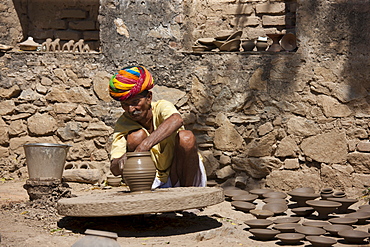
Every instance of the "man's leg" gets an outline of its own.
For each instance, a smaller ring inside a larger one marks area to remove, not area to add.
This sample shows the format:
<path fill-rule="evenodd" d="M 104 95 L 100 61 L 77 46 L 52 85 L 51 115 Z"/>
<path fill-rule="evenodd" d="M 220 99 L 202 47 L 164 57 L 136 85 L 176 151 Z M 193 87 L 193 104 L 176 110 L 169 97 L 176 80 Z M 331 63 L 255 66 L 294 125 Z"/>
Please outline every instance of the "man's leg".
<path fill-rule="evenodd" d="M 135 151 L 136 148 L 147 136 L 146 132 L 142 129 L 138 129 L 140 130 L 133 131 L 128 134 L 127 139 L 127 150 L 128 152 L 132 152 Z"/>
<path fill-rule="evenodd" d="M 179 181 L 181 187 L 190 186 L 194 186 L 194 180 L 196 175 L 199 170 L 199 159 L 197 149 L 196 139 L 194 135 L 191 131 L 187 130 L 182 130 L 177 134 L 176 140 L 173 160 L 170 173 L 170 177 L 172 185 L 173 186 Z"/>

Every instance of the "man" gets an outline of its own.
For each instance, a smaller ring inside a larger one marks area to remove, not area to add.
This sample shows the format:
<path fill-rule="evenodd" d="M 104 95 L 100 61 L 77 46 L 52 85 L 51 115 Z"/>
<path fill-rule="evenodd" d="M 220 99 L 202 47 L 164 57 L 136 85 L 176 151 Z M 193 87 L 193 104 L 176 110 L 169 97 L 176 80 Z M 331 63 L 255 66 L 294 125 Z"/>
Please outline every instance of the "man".
<path fill-rule="evenodd" d="M 130 66 L 122 69 L 111 78 L 109 85 L 110 94 L 113 99 L 120 101 L 124 112 L 115 125 L 111 154 L 111 172 L 117 176 L 122 174 L 122 170 L 126 159 L 126 152 L 135 152 L 150 151 L 157 170 L 157 176 L 151 188 L 161 188 L 191 186 L 205 187 L 206 177 L 203 164 L 198 153 L 196 143 L 196 139 L 192 132 L 184 129 L 183 120 L 181 116 L 173 104 L 164 100 L 160 100 L 157 102 L 152 102 L 152 92 L 148 90 L 154 87 L 154 81 L 149 71 L 142 66 Z"/>

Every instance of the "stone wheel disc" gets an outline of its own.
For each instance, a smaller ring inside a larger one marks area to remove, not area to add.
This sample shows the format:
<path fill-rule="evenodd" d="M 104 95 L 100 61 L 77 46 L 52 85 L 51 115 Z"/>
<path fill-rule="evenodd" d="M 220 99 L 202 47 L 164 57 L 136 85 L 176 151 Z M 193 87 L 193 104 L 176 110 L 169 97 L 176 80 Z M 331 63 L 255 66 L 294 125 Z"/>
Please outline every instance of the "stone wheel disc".
<path fill-rule="evenodd" d="M 84 217 L 97 217 L 118 216 L 135 215 L 153 213 L 169 212 L 189 209 L 200 208 L 220 203 L 224 201 L 224 196 L 222 188 L 212 187 L 181 187 L 175 188 L 157 189 L 153 191 L 138 193 L 126 192 L 128 191 L 100 193 L 77 197 L 60 199 L 57 204 L 58 213 L 65 216 Z"/>

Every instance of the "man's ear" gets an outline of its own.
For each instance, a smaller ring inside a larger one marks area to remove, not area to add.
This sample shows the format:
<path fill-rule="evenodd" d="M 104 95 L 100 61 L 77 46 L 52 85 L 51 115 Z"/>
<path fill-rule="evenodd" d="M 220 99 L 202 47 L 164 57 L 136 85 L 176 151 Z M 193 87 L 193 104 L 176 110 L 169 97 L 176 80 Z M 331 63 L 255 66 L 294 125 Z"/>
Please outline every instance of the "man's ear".
<path fill-rule="evenodd" d="M 152 101 L 152 92 L 150 91 L 148 91 L 148 93 L 146 97 L 151 101 Z"/>

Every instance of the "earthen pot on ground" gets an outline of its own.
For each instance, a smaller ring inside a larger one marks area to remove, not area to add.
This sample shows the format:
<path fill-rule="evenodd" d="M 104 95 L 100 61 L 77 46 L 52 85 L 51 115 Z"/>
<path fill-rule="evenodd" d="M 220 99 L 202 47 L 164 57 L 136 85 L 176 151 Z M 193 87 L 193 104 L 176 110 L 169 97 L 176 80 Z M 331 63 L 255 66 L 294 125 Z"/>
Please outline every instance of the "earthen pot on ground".
<path fill-rule="evenodd" d="M 301 226 L 301 224 L 297 223 L 283 223 L 281 224 L 277 224 L 272 227 L 277 230 L 278 230 L 283 233 L 293 233 L 295 232 L 295 228 L 299 226 Z"/>
<path fill-rule="evenodd" d="M 348 225 L 352 225 L 357 223 L 358 221 L 358 219 L 356 218 L 344 217 L 340 217 L 342 218 L 333 218 L 328 220 L 331 224 L 335 224 Z"/>
<path fill-rule="evenodd" d="M 357 212 L 347 214 L 343 217 L 347 217 L 359 219 L 358 220 L 356 224 L 361 225 L 367 224 L 367 220 L 370 219 L 370 212 L 366 211 L 355 211 Z"/>
<path fill-rule="evenodd" d="M 235 187 L 233 190 L 232 188 L 226 189 L 224 191 L 225 198 L 226 200 L 230 200 L 234 197 L 237 196 L 246 195 L 244 196 L 250 195 L 249 192 L 245 191 Z"/>
<path fill-rule="evenodd" d="M 234 201 L 242 201 L 251 202 L 251 203 L 255 201 L 258 197 L 259 196 L 251 194 L 247 193 L 249 194 L 240 194 L 232 197 L 231 200 Z"/>
<path fill-rule="evenodd" d="M 314 220 L 316 221 L 305 221 L 301 224 L 304 226 L 308 226 L 322 228 L 325 226 L 330 225 L 330 223 L 326 221 L 318 221 Z"/>
<path fill-rule="evenodd" d="M 241 47 L 242 45 L 243 51 L 252 51 L 254 49 L 255 45 L 255 40 L 242 40 Z"/>
<path fill-rule="evenodd" d="M 284 199 L 288 196 L 283 192 L 273 191 L 275 192 L 268 192 L 263 194 L 263 197 L 266 198 L 271 198 Z"/>
<path fill-rule="evenodd" d="M 291 196 L 291 199 L 289 200 L 297 202 L 297 206 L 299 207 L 303 207 L 308 206 L 306 203 L 306 201 L 315 199 L 321 196 L 318 194 L 313 193 L 301 192 L 292 191 L 287 193 L 287 194 Z"/>
<path fill-rule="evenodd" d="M 295 228 L 295 231 L 299 233 L 303 234 L 307 236 L 317 236 L 322 235 L 326 233 L 326 230 L 323 229 L 318 227 L 306 226 L 299 226 Z"/>
<path fill-rule="evenodd" d="M 254 210 L 250 210 L 249 213 L 250 213 L 256 217 L 258 219 L 265 219 L 273 216 L 275 214 L 269 210 L 253 209 Z"/>
<path fill-rule="evenodd" d="M 308 216 L 312 214 L 315 210 L 314 208 L 310 207 L 299 207 L 291 209 L 292 212 L 299 216 L 307 217 Z"/>
<path fill-rule="evenodd" d="M 288 201 L 286 199 L 278 198 L 265 198 L 264 197 L 263 202 L 268 203 L 279 203 L 288 204 Z"/>
<path fill-rule="evenodd" d="M 256 239 L 264 241 L 271 240 L 278 234 L 280 233 L 280 231 L 272 229 L 261 229 L 255 228 L 253 229 L 249 229 L 249 233 L 250 231 L 254 236 Z"/>
<path fill-rule="evenodd" d="M 299 242 L 305 238 L 305 236 L 304 234 L 296 233 L 279 233 L 281 234 L 277 234 L 276 237 L 277 238 L 282 242 L 285 244 L 289 244 L 291 245 L 301 243 Z"/>
<path fill-rule="evenodd" d="M 260 199 L 261 199 L 265 198 L 263 196 L 263 194 L 269 192 L 273 192 L 273 190 L 271 189 L 252 189 L 254 190 L 250 190 L 249 193 L 258 195 Z"/>
<path fill-rule="evenodd" d="M 355 203 L 359 201 L 356 199 L 352 199 L 344 197 L 340 198 L 333 197 L 331 198 L 326 198 L 331 201 L 335 201 L 341 203 L 342 205 L 334 212 L 340 214 L 344 214 L 348 212 L 348 208 Z"/>
<path fill-rule="evenodd" d="M 297 223 L 302 219 L 299 217 L 283 217 L 281 218 L 276 219 L 272 222 L 274 222 L 274 224 L 291 223 Z"/>
<path fill-rule="evenodd" d="M 129 187 L 131 192 L 139 192 L 150 191 L 156 174 L 156 168 L 151 158 L 151 152 L 127 152 L 127 160 L 124 165 L 122 175 L 126 183 Z"/>
<path fill-rule="evenodd" d="M 298 192 L 311 193 L 315 193 L 315 192 L 314 188 L 310 187 L 298 187 L 300 188 L 296 188 L 291 191 L 292 192 Z"/>
<path fill-rule="evenodd" d="M 327 219 L 329 214 L 333 213 L 337 208 L 341 206 L 341 203 L 332 201 L 324 200 L 309 200 L 305 202 L 307 203 L 307 204 L 315 209 L 318 213 L 318 218 L 323 219 Z"/>
<path fill-rule="evenodd" d="M 334 190 L 331 188 L 325 188 L 321 190 L 320 195 L 323 200 L 327 199 L 328 198 L 333 197 Z"/>
<path fill-rule="evenodd" d="M 231 204 L 235 209 L 245 212 L 249 212 L 251 210 L 256 208 L 256 205 L 252 203 L 248 202 L 240 201 L 232 201 Z"/>
<path fill-rule="evenodd" d="M 344 230 L 352 230 L 353 228 L 353 227 L 349 225 L 334 224 L 332 225 L 328 225 L 323 227 L 323 229 L 330 233 L 331 235 L 336 237 L 338 236 L 338 232 Z"/>
<path fill-rule="evenodd" d="M 336 240 L 332 238 L 320 236 L 307 236 L 306 239 L 307 240 L 311 243 L 313 247 L 329 247 L 337 243 L 337 240 Z"/>
<path fill-rule="evenodd" d="M 354 244 L 362 244 L 366 243 L 364 241 L 365 239 L 370 237 L 370 234 L 366 232 L 357 230 L 345 230 L 338 232 L 338 235 L 344 238 L 347 243 Z"/>
<path fill-rule="evenodd" d="M 262 208 L 263 210 L 267 210 L 271 211 L 276 215 L 284 213 L 288 208 L 289 207 L 285 204 L 281 203 L 269 203 L 265 204 Z"/>
<path fill-rule="evenodd" d="M 248 220 L 244 222 L 247 225 L 251 228 L 255 228 L 264 229 L 268 227 L 269 225 L 273 224 L 273 221 L 265 219 L 251 219 L 253 220 Z"/>
<path fill-rule="evenodd" d="M 338 198 L 342 198 L 346 197 L 346 193 L 342 191 L 338 191 L 333 193 L 333 197 Z"/>

